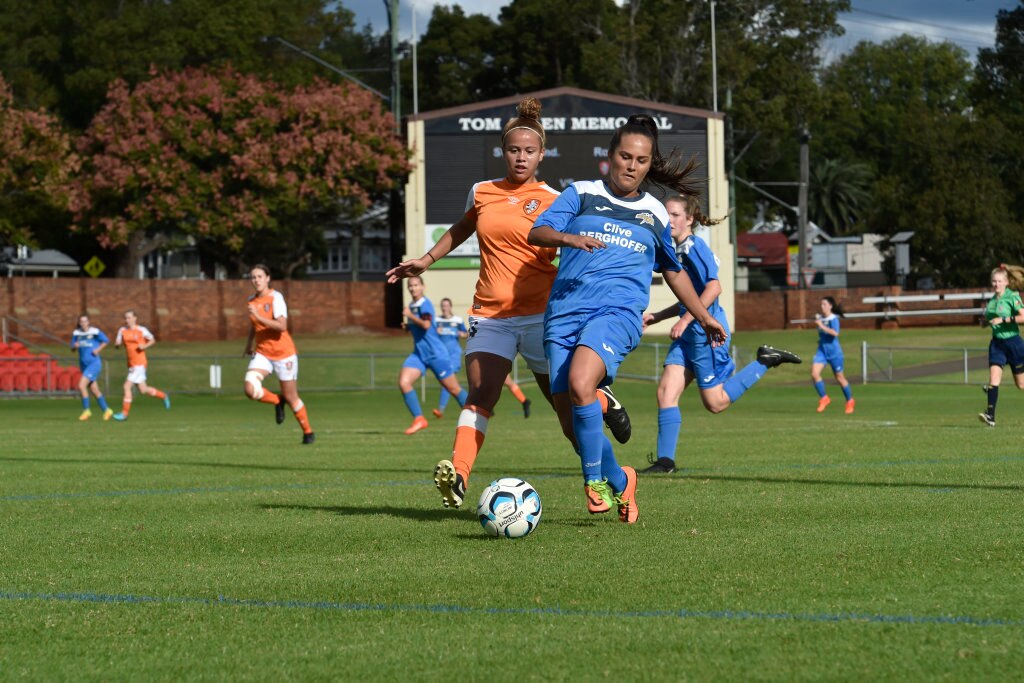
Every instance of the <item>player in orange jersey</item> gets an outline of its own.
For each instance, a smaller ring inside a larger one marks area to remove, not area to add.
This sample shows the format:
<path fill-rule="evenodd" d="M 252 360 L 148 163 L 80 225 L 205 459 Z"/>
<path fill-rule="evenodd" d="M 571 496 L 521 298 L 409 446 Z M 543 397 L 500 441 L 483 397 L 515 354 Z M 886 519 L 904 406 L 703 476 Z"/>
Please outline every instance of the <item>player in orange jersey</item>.
<path fill-rule="evenodd" d="M 298 359 L 295 345 L 287 328 L 287 307 L 281 294 L 270 287 L 270 272 L 267 266 L 257 263 L 250 272 L 250 281 L 255 291 L 247 306 L 251 327 L 244 354 L 252 357 L 245 376 L 245 394 L 251 399 L 274 405 L 277 424 L 282 424 L 285 418 L 284 403 L 290 405 L 303 433 L 302 444 L 313 444 L 316 438 L 308 420 L 306 408 L 297 391 Z M 263 387 L 262 382 L 272 371 L 279 379 L 281 396 Z"/>
<path fill-rule="evenodd" d="M 113 420 L 122 421 L 127 419 L 131 408 L 133 392 L 133 386 L 137 385 L 142 394 L 162 400 L 165 408 L 169 410 L 171 406 L 170 398 L 166 393 L 147 385 L 147 359 L 145 351 L 155 344 L 155 337 L 147 328 L 138 324 L 136 314 L 132 309 L 124 312 L 124 326 L 118 330 L 114 345 L 119 348 L 124 344 L 129 369 L 127 378 L 123 385 L 124 395 L 121 412 L 113 415 Z"/>
<path fill-rule="evenodd" d="M 405 261 L 387 272 L 388 283 L 420 274 L 476 232 L 480 250 L 480 271 L 469 322 L 470 331 L 465 353 L 469 394 L 458 421 L 451 461 L 444 459 L 435 466 L 434 479 L 445 507 L 461 507 L 470 472 L 485 439 L 488 423 L 517 353 L 522 355 L 546 398 L 550 399 L 547 364 L 543 346 L 543 319 L 548 296 L 556 274 L 555 249 L 534 247 L 526 242 L 534 221 L 558 196 L 558 192 L 535 177 L 544 154 L 545 134 L 540 118 L 540 104 L 535 98 L 526 98 L 517 106 L 517 116 L 506 123 L 502 135 L 502 149 L 507 168 L 506 178 L 475 183 L 469 195 L 466 213 L 422 257 Z M 598 392 L 608 407 L 605 418 L 617 439 L 623 442 L 629 437 L 629 418 L 614 397 Z"/>

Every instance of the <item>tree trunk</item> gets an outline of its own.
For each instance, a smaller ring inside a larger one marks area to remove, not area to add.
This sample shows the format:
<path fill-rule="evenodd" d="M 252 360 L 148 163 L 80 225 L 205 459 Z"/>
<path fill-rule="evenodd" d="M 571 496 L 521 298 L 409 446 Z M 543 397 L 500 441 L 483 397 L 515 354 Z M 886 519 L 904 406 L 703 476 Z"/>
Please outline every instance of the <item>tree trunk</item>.
<path fill-rule="evenodd" d="M 132 234 L 121 257 L 117 262 L 114 271 L 114 277 L 136 279 L 138 264 L 140 260 L 150 253 L 159 249 L 168 244 L 170 240 L 162 234 L 150 237 L 144 231 L 140 230 Z"/>

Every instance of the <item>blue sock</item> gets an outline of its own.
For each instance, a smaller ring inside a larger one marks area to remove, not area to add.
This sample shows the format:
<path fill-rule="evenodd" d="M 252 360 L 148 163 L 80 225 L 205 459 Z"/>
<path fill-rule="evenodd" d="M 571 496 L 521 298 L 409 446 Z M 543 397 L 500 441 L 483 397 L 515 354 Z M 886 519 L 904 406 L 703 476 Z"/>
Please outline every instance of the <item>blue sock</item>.
<path fill-rule="evenodd" d="M 82 397 L 81 400 L 83 406 L 83 410 L 89 410 L 90 408 L 90 400 L 88 396 L 84 397 Z"/>
<path fill-rule="evenodd" d="M 108 406 L 104 396 L 100 395 L 97 399 L 100 409 L 104 411 L 108 410 Z"/>
<path fill-rule="evenodd" d="M 582 469 L 585 483 L 591 481 L 600 480 L 602 476 L 602 463 L 604 448 L 602 441 L 607 441 L 603 433 L 603 421 L 600 403 L 595 399 L 591 404 L 583 406 L 573 406 L 573 428 L 581 459 Z"/>
<path fill-rule="evenodd" d="M 842 387 L 843 393 L 847 401 L 852 400 L 852 393 L 851 388 L 849 384 Z"/>
<path fill-rule="evenodd" d="M 464 407 L 465 404 L 468 397 L 468 392 L 466 389 L 462 389 L 456 399 L 460 407 Z"/>
<path fill-rule="evenodd" d="M 601 470 L 602 476 L 607 479 L 613 490 L 617 493 L 621 493 L 625 489 L 627 482 L 627 478 L 625 473 L 619 465 L 615 458 L 612 444 L 602 431 L 603 444 Z"/>
<path fill-rule="evenodd" d="M 417 394 L 415 390 L 412 390 L 403 394 L 403 398 L 408 409 L 414 418 L 422 415 L 422 412 Z"/>
<path fill-rule="evenodd" d="M 824 381 L 818 381 L 813 383 L 813 385 L 817 391 L 820 398 L 824 398 L 826 395 L 826 390 Z"/>
<path fill-rule="evenodd" d="M 730 399 L 730 403 L 734 403 L 739 400 L 745 392 L 760 380 L 768 368 L 759 362 L 753 361 L 746 366 L 730 378 L 724 384 L 724 389 Z"/>
<path fill-rule="evenodd" d="M 440 393 L 438 403 L 438 410 L 442 412 L 446 409 L 448 403 L 451 395 L 443 386 L 440 390 Z"/>
<path fill-rule="evenodd" d="M 667 458 L 674 461 L 676 447 L 681 426 L 681 414 L 677 405 L 672 407 L 659 409 L 658 416 L 657 458 Z"/>

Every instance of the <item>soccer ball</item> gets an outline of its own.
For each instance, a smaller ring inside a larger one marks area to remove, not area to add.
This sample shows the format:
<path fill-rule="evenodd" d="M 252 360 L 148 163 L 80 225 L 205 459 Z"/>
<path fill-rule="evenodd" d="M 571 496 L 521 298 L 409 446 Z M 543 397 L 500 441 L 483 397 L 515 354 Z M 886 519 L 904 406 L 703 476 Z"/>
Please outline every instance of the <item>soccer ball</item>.
<path fill-rule="evenodd" d="M 481 494 L 477 508 L 477 514 L 486 533 L 498 537 L 517 538 L 525 536 L 534 530 L 540 521 L 542 510 L 540 497 L 534 488 L 527 482 L 517 478 L 502 478 L 492 482 Z"/>

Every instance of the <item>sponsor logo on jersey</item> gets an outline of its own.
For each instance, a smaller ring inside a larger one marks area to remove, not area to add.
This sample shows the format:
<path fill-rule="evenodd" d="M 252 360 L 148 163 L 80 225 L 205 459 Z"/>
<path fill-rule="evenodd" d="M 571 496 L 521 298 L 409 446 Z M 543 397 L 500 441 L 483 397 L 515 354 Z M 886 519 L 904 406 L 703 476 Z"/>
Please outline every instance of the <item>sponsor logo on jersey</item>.
<path fill-rule="evenodd" d="M 509 196 L 508 198 L 508 202 L 513 205 L 517 204 L 521 201 L 518 197 L 514 196 Z"/>
<path fill-rule="evenodd" d="M 602 343 L 602 348 L 610 354 L 614 354 L 614 349 L 607 344 L 606 343 Z"/>
<path fill-rule="evenodd" d="M 654 226 L 654 217 L 652 213 L 648 212 L 642 212 L 635 215 L 635 219 L 639 220 L 641 224 L 647 225 Z"/>
<path fill-rule="evenodd" d="M 711 374 L 703 378 L 702 381 L 703 383 L 707 383 L 714 379 L 715 375 Z"/>
<path fill-rule="evenodd" d="M 525 204 L 523 208 L 525 213 L 528 215 L 532 214 L 539 208 L 540 204 L 539 200 L 535 199 L 531 199 L 530 201 Z"/>
<path fill-rule="evenodd" d="M 612 209 L 611 207 L 607 206 L 597 206 L 599 207 L 595 207 L 595 211 L 611 211 Z"/>

